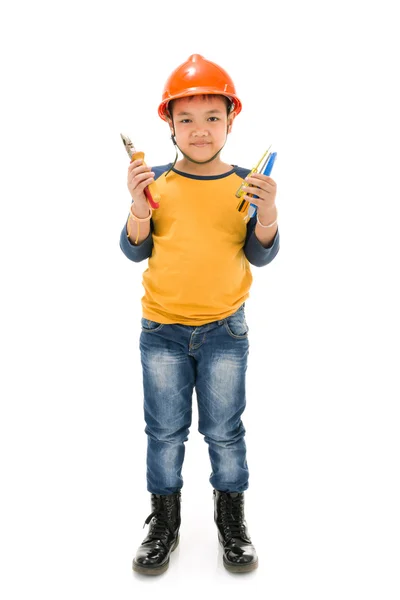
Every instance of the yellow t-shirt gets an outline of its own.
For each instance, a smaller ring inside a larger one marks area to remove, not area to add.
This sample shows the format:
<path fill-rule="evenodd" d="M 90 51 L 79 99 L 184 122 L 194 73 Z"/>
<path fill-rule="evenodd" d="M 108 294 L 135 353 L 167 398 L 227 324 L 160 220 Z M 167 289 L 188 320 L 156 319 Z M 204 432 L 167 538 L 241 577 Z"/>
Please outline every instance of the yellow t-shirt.
<path fill-rule="evenodd" d="M 175 169 L 165 176 L 170 165 L 152 168 L 161 197 L 160 206 L 152 214 L 150 235 L 138 246 L 132 245 L 127 237 L 126 226 L 121 235 L 121 248 L 128 257 L 136 262 L 148 257 L 148 267 L 143 274 L 144 295 L 142 299 L 143 318 L 166 324 L 201 325 L 224 318 L 235 312 L 249 296 L 253 279 L 249 261 L 244 250 L 246 243 L 251 241 L 247 249 L 255 248 L 259 267 L 271 261 L 279 250 L 279 233 L 275 237 L 272 246 L 264 248 L 254 235 L 255 216 L 248 223 L 237 209 L 238 200 L 235 194 L 249 170 L 234 167 L 227 173 L 215 176 L 202 176 L 185 174 Z"/>

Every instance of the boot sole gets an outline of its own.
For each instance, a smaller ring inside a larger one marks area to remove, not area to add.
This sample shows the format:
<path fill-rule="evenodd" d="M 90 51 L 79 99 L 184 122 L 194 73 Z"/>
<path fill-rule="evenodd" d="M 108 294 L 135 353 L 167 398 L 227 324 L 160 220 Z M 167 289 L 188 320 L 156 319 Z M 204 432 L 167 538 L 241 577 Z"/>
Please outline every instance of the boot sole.
<path fill-rule="evenodd" d="M 145 566 L 141 565 L 134 560 L 133 559 L 132 568 L 135 572 L 146 575 L 159 575 L 163 573 L 168 569 L 170 560 L 169 555 L 168 558 L 164 564 L 160 566 Z M 180 538 L 178 534 L 176 541 L 170 551 L 171 554 L 176 548 L 178 546 Z"/>
<path fill-rule="evenodd" d="M 258 568 L 258 559 L 252 563 L 236 564 L 230 562 L 226 560 L 224 553 L 223 555 L 223 564 L 226 569 L 230 572 L 235 573 L 240 573 L 249 572 L 254 570 Z M 224 545 L 223 541 L 218 534 L 218 539 L 219 543 L 222 548 L 223 552 L 224 552 Z"/>
<path fill-rule="evenodd" d="M 223 557 L 223 563 L 225 568 L 230 572 L 235 573 L 239 573 L 250 572 L 258 568 L 258 560 L 252 563 L 240 565 L 233 565 L 232 563 L 228 563 L 225 559 L 225 557 Z"/>

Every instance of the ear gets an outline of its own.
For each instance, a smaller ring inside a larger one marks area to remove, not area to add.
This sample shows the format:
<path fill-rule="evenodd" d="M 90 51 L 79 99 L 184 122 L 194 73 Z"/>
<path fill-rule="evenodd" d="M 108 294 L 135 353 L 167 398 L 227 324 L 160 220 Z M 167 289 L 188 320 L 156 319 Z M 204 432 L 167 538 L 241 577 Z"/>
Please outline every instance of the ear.
<path fill-rule="evenodd" d="M 168 124 L 170 128 L 171 134 L 174 135 L 174 127 L 172 119 L 167 115 L 166 116 L 166 117 Z"/>
<path fill-rule="evenodd" d="M 231 132 L 235 115 L 229 115 L 227 124 L 227 128 L 228 134 Z"/>

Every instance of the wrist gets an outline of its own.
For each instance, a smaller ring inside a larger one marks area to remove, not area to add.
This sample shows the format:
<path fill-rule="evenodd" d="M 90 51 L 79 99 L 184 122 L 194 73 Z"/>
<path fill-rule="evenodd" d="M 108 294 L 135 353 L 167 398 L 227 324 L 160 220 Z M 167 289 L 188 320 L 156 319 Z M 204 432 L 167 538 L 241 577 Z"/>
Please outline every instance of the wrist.
<path fill-rule="evenodd" d="M 278 213 L 275 206 L 270 210 L 264 211 L 260 214 L 258 210 L 257 217 L 257 222 L 260 227 L 265 230 L 272 229 L 272 228 L 276 229 L 277 225 Z"/>
<path fill-rule="evenodd" d="M 137 218 L 141 219 L 145 218 L 149 216 L 150 209 L 148 205 L 148 204 L 142 206 L 134 202 L 133 201 L 130 210 Z"/>
<path fill-rule="evenodd" d="M 275 204 L 266 208 L 264 208 L 261 212 L 258 208 L 257 213 L 261 221 L 265 221 L 266 222 L 277 219 L 277 208 Z"/>

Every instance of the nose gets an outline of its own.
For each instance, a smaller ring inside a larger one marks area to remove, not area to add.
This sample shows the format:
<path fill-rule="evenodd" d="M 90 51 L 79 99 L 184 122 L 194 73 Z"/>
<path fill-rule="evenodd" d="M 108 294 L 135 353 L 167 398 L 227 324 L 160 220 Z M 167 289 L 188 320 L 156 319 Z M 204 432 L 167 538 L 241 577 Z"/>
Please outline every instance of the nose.
<path fill-rule="evenodd" d="M 209 133 L 207 130 L 203 129 L 197 129 L 193 131 L 192 134 L 195 137 L 205 137 L 209 135 Z"/>

